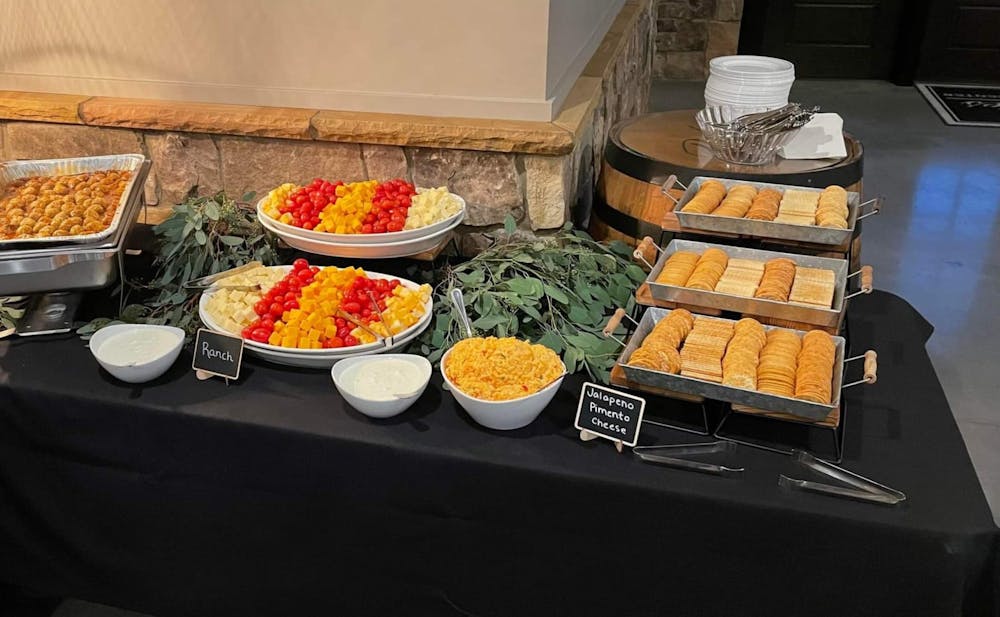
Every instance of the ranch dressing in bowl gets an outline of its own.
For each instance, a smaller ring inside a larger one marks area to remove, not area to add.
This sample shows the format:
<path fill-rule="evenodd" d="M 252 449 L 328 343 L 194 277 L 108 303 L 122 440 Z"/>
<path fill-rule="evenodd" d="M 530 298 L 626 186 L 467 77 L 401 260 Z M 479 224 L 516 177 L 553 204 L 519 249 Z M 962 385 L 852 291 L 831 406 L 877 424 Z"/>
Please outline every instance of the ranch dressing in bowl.
<path fill-rule="evenodd" d="M 100 347 L 99 353 L 102 360 L 107 363 L 118 366 L 134 366 L 149 363 L 170 353 L 176 347 L 179 337 L 170 331 L 161 329 L 130 329 L 113 335 L 107 338 Z"/>
<path fill-rule="evenodd" d="M 394 358 L 373 358 L 367 362 L 356 365 L 344 373 L 343 379 L 345 387 L 358 397 L 374 401 L 387 401 L 396 399 L 398 395 L 407 395 L 420 388 L 426 379 L 418 366 L 410 362 Z"/>

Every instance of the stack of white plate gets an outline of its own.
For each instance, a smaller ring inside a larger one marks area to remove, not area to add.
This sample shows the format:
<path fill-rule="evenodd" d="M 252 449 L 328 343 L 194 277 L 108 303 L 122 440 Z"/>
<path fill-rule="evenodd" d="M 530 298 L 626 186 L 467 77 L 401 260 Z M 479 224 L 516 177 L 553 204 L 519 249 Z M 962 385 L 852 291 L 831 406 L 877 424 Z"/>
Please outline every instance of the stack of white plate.
<path fill-rule="evenodd" d="M 779 108 L 787 104 L 789 92 L 795 78 L 793 63 L 783 59 L 749 55 L 714 57 L 710 62 L 710 74 L 705 89 L 706 107 L 718 107 L 726 110 L 727 120 L 747 114 Z"/>
<path fill-rule="evenodd" d="M 329 368 L 338 361 L 345 358 L 382 353 L 390 350 L 404 347 L 425 330 L 431 323 L 433 298 L 425 302 L 424 313 L 415 324 L 391 338 L 378 342 L 347 347 L 324 349 L 298 349 L 276 346 L 249 340 L 244 340 L 244 350 L 250 354 L 277 364 L 310 368 Z M 218 332 L 225 332 L 206 310 L 208 300 L 215 291 L 212 287 L 203 292 L 199 305 L 199 315 L 205 327 Z M 370 271 L 365 271 L 369 279 L 390 279 L 397 278 L 403 286 L 415 290 L 419 288 L 418 284 L 408 280 Z M 292 270 L 291 266 L 273 266 L 285 272 Z"/>
<path fill-rule="evenodd" d="M 466 211 L 466 202 L 459 196 L 452 194 L 461 204 L 461 210 L 456 214 L 442 221 L 417 229 L 394 232 L 367 234 L 338 234 L 308 230 L 283 223 L 267 215 L 263 210 L 263 198 L 257 205 L 258 219 L 263 226 L 283 239 L 289 246 L 306 252 L 328 256 L 371 259 L 404 257 L 417 254 L 432 249 L 442 242 L 450 232 L 463 221 Z"/>

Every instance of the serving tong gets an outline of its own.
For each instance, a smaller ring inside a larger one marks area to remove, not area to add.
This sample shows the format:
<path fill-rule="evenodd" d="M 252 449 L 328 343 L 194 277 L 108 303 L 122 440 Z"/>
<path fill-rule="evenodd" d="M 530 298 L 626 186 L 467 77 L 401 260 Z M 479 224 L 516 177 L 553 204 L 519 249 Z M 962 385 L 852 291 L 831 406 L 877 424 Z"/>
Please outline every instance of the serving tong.
<path fill-rule="evenodd" d="M 744 115 L 736 118 L 726 125 L 719 125 L 720 127 L 735 131 L 781 132 L 787 130 L 799 128 L 809 122 L 820 109 L 818 106 L 804 109 L 797 103 L 790 103 L 777 109 Z"/>
<path fill-rule="evenodd" d="M 733 477 L 745 471 L 744 467 L 730 467 L 725 465 L 709 463 L 681 458 L 688 456 L 723 453 L 729 455 L 737 449 L 737 444 L 730 441 L 720 440 L 712 442 L 689 444 L 636 446 L 632 450 L 639 458 L 645 462 L 667 466 L 689 471 L 704 473 L 726 477 Z"/>
<path fill-rule="evenodd" d="M 824 461 L 806 452 L 799 450 L 793 450 L 791 454 L 792 462 L 825 477 L 835 479 L 853 488 L 790 477 L 784 474 L 779 474 L 778 485 L 785 489 L 809 492 L 885 505 L 896 505 L 907 499 L 904 493 L 833 464 Z"/>
<path fill-rule="evenodd" d="M 258 261 L 252 261 L 228 270 L 190 280 L 184 283 L 182 287 L 189 289 L 206 289 L 210 288 L 219 289 L 227 289 L 248 291 L 257 290 L 261 288 L 259 284 L 251 285 L 216 285 L 215 283 L 224 279 L 262 266 L 262 262 Z"/>

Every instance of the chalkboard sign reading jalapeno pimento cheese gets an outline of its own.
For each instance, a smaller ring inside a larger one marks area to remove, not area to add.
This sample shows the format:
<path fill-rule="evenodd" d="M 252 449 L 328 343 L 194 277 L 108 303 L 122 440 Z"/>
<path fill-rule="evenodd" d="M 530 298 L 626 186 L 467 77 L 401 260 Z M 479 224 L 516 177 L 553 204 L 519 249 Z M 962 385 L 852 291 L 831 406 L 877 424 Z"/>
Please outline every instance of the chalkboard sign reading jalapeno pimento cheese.
<path fill-rule="evenodd" d="M 645 400 L 641 398 L 588 382 L 583 384 L 575 425 L 580 430 L 589 432 L 614 441 L 619 441 L 628 446 L 634 446 L 637 442 L 644 410 Z"/>

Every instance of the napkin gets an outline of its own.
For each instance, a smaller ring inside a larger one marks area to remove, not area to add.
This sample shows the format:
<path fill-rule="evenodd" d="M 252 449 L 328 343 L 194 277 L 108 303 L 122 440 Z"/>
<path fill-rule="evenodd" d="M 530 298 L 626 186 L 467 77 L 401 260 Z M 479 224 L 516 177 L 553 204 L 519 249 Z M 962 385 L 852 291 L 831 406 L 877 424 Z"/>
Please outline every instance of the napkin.
<path fill-rule="evenodd" d="M 843 137 L 843 119 L 837 113 L 818 113 L 795 133 L 788 142 L 777 151 L 780 157 L 787 159 L 809 159 L 842 158 L 846 156 L 846 147 Z"/>

